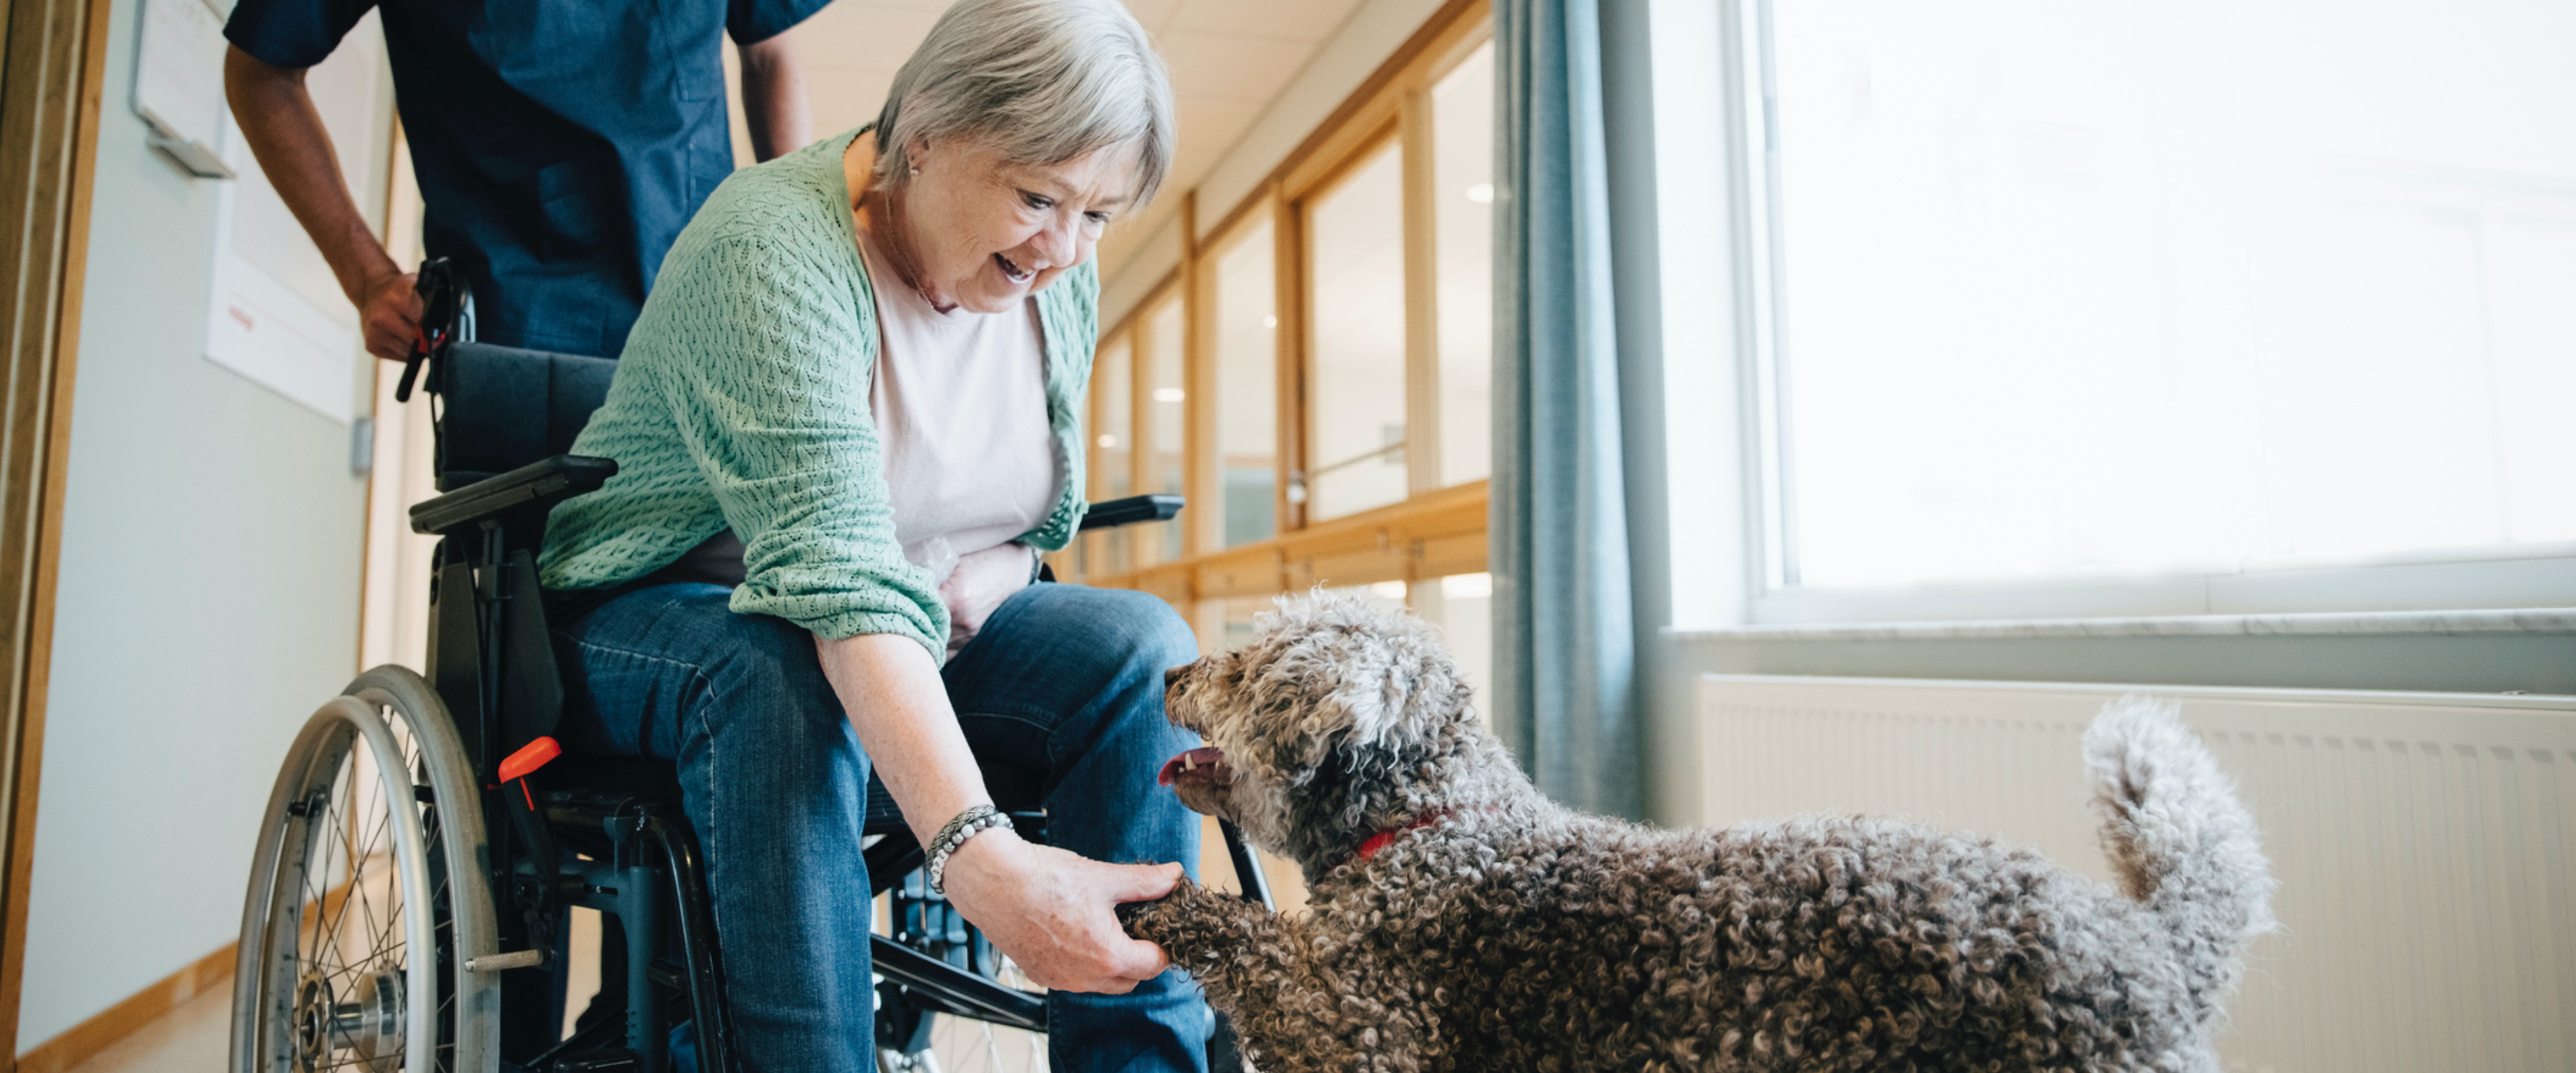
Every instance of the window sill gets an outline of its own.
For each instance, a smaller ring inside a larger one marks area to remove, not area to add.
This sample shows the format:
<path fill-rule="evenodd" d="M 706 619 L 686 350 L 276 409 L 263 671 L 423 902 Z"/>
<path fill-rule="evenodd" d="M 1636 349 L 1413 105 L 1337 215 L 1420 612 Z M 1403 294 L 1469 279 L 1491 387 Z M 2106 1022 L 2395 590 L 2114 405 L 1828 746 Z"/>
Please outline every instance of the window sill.
<path fill-rule="evenodd" d="M 2576 607 L 2481 610 L 2146 616 L 2109 618 L 2040 618 L 2012 620 L 1881 623 L 1772 624 L 1708 629 L 1667 628 L 1665 635 L 1682 642 L 1981 640 L 2064 638 L 2181 638 L 2265 636 L 2576 634 Z"/>

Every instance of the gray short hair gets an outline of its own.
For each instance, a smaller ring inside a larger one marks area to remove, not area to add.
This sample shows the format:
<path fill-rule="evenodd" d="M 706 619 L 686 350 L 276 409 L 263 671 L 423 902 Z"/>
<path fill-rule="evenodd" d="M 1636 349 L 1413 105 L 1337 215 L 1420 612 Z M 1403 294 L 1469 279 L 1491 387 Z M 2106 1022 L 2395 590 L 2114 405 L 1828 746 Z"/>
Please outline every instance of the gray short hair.
<path fill-rule="evenodd" d="M 877 125 L 876 186 L 887 188 L 909 172 L 908 147 L 918 141 L 971 137 L 988 138 L 1012 163 L 1051 166 L 1107 148 L 1133 144 L 1138 151 L 1138 173 L 1131 209 L 1149 202 L 1169 173 L 1175 146 L 1174 109 L 1167 71 L 1142 28 L 1118 0 L 961 0 L 945 12 L 893 80 Z"/>

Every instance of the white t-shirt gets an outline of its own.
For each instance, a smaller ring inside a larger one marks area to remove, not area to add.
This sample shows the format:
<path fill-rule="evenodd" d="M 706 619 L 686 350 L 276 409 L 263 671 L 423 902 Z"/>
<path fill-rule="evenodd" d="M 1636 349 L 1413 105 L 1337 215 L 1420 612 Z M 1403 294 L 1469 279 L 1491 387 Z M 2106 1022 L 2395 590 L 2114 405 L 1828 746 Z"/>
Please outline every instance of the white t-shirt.
<path fill-rule="evenodd" d="M 861 247 L 876 301 L 881 344 L 870 394 L 898 540 L 907 559 L 929 571 L 951 616 L 950 655 L 963 648 L 995 606 L 1034 578 L 1035 551 L 1014 539 L 1042 525 L 1056 501 L 1056 443 L 1047 412 L 1045 355 L 1035 300 L 998 314 L 938 310 L 902 280 L 863 225 Z"/>

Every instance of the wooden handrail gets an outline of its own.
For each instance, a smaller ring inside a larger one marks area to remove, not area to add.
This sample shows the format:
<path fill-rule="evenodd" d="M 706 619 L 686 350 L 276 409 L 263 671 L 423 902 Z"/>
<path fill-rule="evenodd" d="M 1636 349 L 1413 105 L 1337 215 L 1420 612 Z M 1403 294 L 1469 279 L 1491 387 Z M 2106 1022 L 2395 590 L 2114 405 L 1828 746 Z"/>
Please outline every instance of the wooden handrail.
<path fill-rule="evenodd" d="M 1396 504 L 1322 522 L 1274 538 L 1121 573 L 1074 579 L 1098 587 L 1133 589 L 1152 593 L 1186 612 L 1199 600 L 1235 597 L 1262 597 L 1324 585 L 1337 587 L 1482 572 L 1487 569 L 1488 481 L 1480 480 L 1420 495 Z"/>

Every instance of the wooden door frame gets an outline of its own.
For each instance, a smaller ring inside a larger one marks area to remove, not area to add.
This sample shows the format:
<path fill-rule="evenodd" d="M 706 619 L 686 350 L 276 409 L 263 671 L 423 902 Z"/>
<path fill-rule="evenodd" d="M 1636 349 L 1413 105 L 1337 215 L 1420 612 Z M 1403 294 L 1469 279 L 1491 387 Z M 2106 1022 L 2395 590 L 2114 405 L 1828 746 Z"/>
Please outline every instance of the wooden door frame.
<path fill-rule="evenodd" d="M 15 1070 L 24 954 L 74 376 L 111 0 L 6 0 L 0 19 L 0 211 L 0 837 L 0 875 L 0 1069 Z"/>

